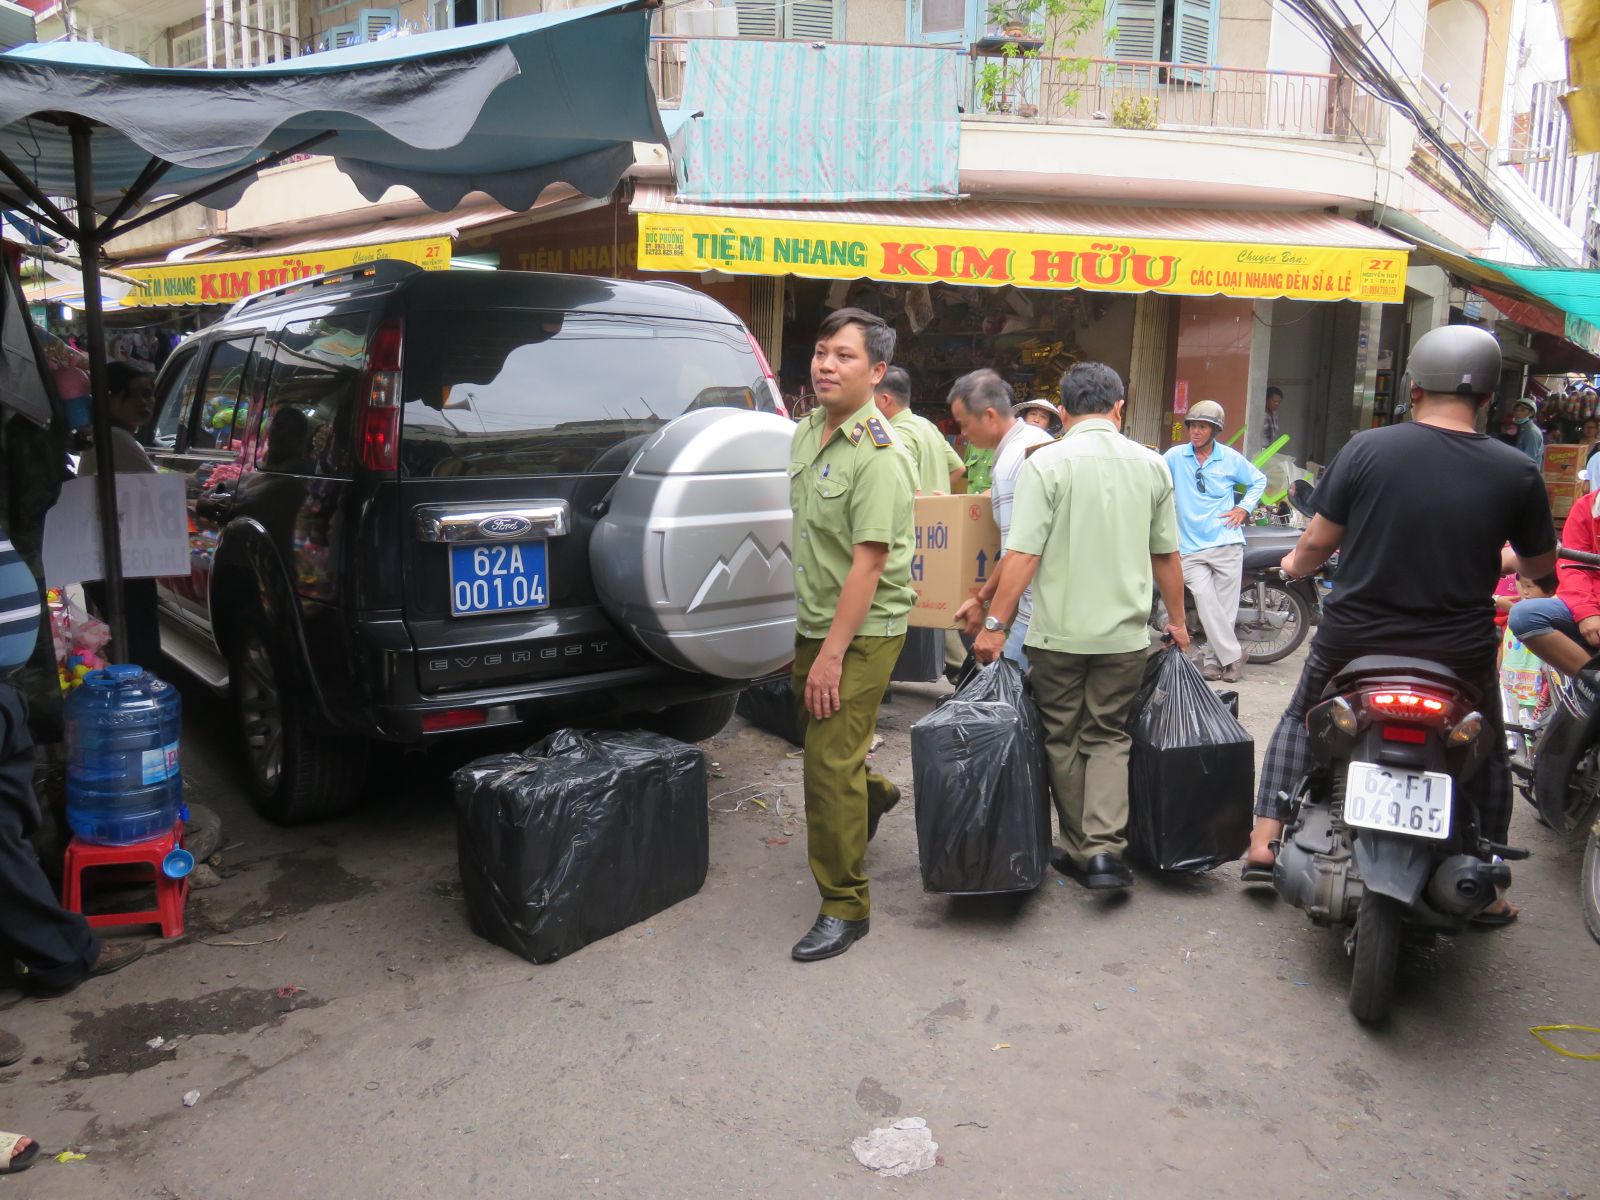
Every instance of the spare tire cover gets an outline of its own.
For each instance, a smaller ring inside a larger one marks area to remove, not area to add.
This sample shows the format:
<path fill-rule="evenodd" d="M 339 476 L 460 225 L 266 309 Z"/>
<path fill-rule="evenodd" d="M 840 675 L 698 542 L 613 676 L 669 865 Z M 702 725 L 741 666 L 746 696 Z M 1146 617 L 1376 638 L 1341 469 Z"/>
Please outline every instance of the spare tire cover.
<path fill-rule="evenodd" d="M 704 409 L 685 414 L 660 430 L 635 456 L 614 489 L 607 515 L 597 524 L 590 545 L 591 568 L 599 597 L 607 612 L 652 655 L 674 667 L 732 680 L 748 680 L 773 672 L 793 658 L 796 611 L 790 545 L 792 522 L 787 475 L 794 425 L 774 414 L 728 409 Z"/>

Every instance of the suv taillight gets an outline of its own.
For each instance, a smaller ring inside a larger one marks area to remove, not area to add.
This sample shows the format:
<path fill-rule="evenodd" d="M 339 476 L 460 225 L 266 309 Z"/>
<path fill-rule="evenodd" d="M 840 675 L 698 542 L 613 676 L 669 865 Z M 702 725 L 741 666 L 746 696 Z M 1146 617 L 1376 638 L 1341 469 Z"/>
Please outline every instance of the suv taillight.
<path fill-rule="evenodd" d="M 368 362 L 359 402 L 356 439 L 360 461 L 365 468 L 375 471 L 393 471 L 397 467 L 401 420 L 401 371 L 403 364 L 404 325 L 400 319 L 393 319 L 380 325 L 371 336 L 368 347 Z"/>
<path fill-rule="evenodd" d="M 757 359 L 776 411 L 779 415 L 787 417 L 788 413 L 775 377 L 760 345 L 753 332 L 747 331 L 747 338 L 750 346 Z"/>

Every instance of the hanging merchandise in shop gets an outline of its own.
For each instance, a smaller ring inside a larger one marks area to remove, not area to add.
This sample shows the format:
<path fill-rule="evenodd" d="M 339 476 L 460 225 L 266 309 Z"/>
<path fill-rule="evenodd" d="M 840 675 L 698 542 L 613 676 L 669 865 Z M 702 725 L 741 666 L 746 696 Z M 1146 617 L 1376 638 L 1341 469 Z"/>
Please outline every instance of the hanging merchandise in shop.
<path fill-rule="evenodd" d="M 1403 301 L 1407 266 L 1406 250 L 1137 237 L 1048 234 L 909 225 L 892 225 L 640 212 L 639 267 L 648 271 L 699 271 L 841 279 L 872 278 L 880 281 L 1165 294 L 1394 303 Z"/>
<path fill-rule="evenodd" d="M 144 286 L 131 290 L 120 302 L 125 307 L 208 305 L 230 305 L 246 296 L 322 273 L 385 260 L 407 261 L 428 270 L 448 270 L 451 264 L 452 241 L 446 236 L 390 243 L 320 250 L 311 254 L 204 260 L 157 266 L 128 266 L 124 272 Z"/>

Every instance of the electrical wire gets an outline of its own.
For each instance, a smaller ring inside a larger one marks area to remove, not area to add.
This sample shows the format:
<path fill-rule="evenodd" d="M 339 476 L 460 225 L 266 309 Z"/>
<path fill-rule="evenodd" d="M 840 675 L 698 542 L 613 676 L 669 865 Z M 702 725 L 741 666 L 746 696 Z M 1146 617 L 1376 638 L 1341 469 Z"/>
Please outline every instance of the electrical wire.
<path fill-rule="evenodd" d="M 1397 109 L 1413 125 L 1460 181 L 1461 188 L 1483 209 L 1502 224 L 1539 259 L 1554 265 L 1565 264 L 1565 257 L 1557 247 L 1531 226 L 1490 180 L 1482 177 L 1434 124 L 1431 116 L 1413 101 L 1391 71 L 1323 7 L 1325 0 L 1284 0 L 1307 18 L 1323 41 L 1362 87 Z M 1393 54 L 1392 48 L 1380 38 L 1383 45 Z"/>

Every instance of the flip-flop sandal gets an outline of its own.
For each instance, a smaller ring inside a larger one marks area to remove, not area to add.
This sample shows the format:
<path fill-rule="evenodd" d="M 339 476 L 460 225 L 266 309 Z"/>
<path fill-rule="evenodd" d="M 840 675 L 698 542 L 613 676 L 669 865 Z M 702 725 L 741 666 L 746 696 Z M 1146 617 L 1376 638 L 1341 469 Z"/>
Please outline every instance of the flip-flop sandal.
<path fill-rule="evenodd" d="M 0 1166 L 0 1175 L 7 1175 L 21 1172 L 31 1166 L 40 1153 L 39 1143 L 32 1139 L 28 1147 L 13 1157 L 16 1145 L 28 1135 L 15 1134 L 0 1132 L 0 1160 L 5 1164 Z"/>
<path fill-rule="evenodd" d="M 1520 915 L 1520 911 L 1513 906 L 1508 906 L 1505 910 L 1496 913 L 1482 912 L 1476 914 L 1470 918 L 1470 923 L 1487 928 L 1495 928 L 1507 926 L 1515 922 Z"/>
<path fill-rule="evenodd" d="M 1242 884 L 1249 885 L 1272 884 L 1275 861 L 1264 863 L 1253 863 L 1247 860 L 1241 865 L 1240 880 Z"/>

